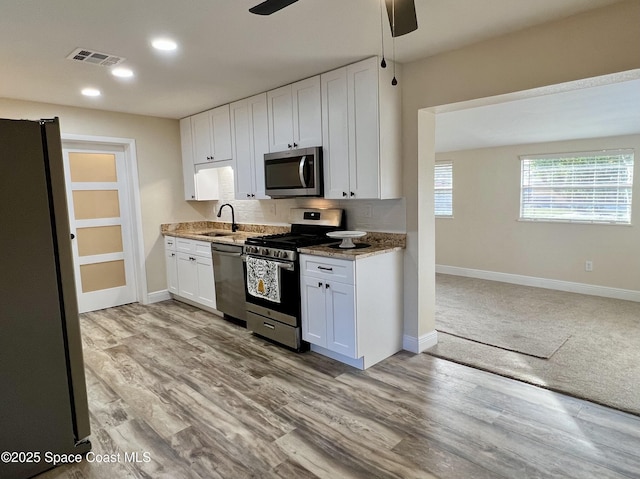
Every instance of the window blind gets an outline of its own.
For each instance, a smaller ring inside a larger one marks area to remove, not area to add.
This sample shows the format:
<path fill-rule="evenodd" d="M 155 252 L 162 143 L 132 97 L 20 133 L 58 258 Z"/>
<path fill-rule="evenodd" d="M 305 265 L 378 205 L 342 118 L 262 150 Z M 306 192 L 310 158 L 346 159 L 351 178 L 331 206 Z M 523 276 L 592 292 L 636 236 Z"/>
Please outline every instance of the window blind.
<path fill-rule="evenodd" d="M 521 156 L 521 219 L 579 222 L 630 224 L 631 216 L 634 157 L 634 150 L 626 149 L 549 155 Z"/>
<path fill-rule="evenodd" d="M 447 217 L 453 216 L 453 205 L 452 201 L 453 189 L 452 170 L 453 166 L 452 161 L 440 161 L 435 163 L 435 182 L 434 186 L 435 194 L 435 215 Z"/>

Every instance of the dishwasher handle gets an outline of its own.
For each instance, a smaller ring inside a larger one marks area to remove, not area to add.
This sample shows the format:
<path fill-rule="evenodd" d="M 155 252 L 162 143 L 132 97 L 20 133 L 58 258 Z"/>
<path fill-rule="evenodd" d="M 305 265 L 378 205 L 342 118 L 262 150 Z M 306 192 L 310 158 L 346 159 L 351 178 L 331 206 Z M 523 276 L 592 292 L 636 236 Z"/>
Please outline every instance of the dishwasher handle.
<path fill-rule="evenodd" d="M 212 253 L 222 255 L 220 256 L 237 257 L 241 257 L 242 255 L 242 253 L 241 252 L 235 253 L 223 251 L 215 249 L 212 249 Z"/>

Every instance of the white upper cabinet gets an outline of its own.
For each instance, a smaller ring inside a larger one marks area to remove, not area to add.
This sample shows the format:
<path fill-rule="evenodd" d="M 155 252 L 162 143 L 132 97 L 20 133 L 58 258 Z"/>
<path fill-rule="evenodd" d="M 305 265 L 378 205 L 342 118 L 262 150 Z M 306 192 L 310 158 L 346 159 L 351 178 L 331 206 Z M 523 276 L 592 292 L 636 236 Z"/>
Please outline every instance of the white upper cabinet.
<path fill-rule="evenodd" d="M 194 153 L 193 154 L 192 125 L 191 118 L 188 117 L 180 120 L 180 128 L 183 172 L 184 192 L 185 200 L 196 200 L 195 183 L 195 171 L 193 159 Z"/>
<path fill-rule="evenodd" d="M 196 164 L 218 161 L 230 160 L 232 156 L 231 151 L 231 126 L 229 112 L 229 105 L 224 105 L 214 109 L 200 113 L 191 117 L 193 149 L 193 162 Z"/>
<path fill-rule="evenodd" d="M 378 59 L 374 57 L 321 75 L 323 155 L 325 182 L 325 198 L 384 199 L 401 197 L 401 147 L 400 138 L 401 104 L 400 86 L 391 86 L 394 65 L 389 61 L 386 70 L 379 67 Z M 400 76 L 400 67 L 396 65 L 396 77 Z"/>
<path fill-rule="evenodd" d="M 192 127 L 193 125 L 192 118 L 187 118 L 180 120 L 180 125 L 182 157 L 184 192 L 185 200 L 196 200 L 200 201 L 209 200 L 218 200 L 220 197 L 218 179 L 218 171 L 213 164 L 194 164 L 193 160 L 194 154 L 193 131 Z"/>
<path fill-rule="evenodd" d="M 267 109 L 267 97 L 266 92 L 253 97 L 230 104 L 232 131 L 232 146 L 234 169 L 235 195 L 236 199 L 265 199 L 270 198 L 264 194 L 264 154 L 269 152 L 269 139 Z"/>
<path fill-rule="evenodd" d="M 322 127 L 320 81 L 320 77 L 316 76 L 311 78 L 267 92 L 269 137 L 269 151 L 274 152 L 295 148 L 303 148 L 322 145 Z"/>

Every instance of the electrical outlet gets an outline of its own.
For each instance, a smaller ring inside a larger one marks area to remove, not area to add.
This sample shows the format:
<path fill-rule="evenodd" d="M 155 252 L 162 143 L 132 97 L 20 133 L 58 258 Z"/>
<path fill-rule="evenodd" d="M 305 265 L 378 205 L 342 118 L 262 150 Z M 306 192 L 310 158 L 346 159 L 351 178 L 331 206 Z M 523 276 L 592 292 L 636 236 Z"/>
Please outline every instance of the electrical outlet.
<path fill-rule="evenodd" d="M 593 270 L 593 263 L 591 260 L 587 260 L 586 262 L 585 260 L 585 271 L 588 272 L 592 272 Z"/>
<path fill-rule="evenodd" d="M 371 204 L 367 204 L 363 206 L 362 211 L 362 217 L 367 218 L 371 218 L 373 215 L 373 208 Z"/>

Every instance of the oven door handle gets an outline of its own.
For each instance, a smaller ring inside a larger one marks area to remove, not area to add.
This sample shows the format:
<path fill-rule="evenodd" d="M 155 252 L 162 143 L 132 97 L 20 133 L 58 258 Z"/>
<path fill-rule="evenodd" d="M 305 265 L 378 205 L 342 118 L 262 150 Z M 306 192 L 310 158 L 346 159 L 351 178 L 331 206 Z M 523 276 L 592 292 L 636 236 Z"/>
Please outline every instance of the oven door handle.
<path fill-rule="evenodd" d="M 305 178 L 305 165 L 307 160 L 307 156 L 305 155 L 300 159 L 299 166 L 299 172 L 298 170 L 300 181 L 301 183 L 304 188 L 308 188 L 307 182 Z"/>
<path fill-rule="evenodd" d="M 269 260 L 267 261 L 272 261 L 276 263 L 278 268 L 288 271 L 294 271 L 295 269 L 295 263 L 285 262 L 279 261 Z M 247 256 L 243 254 L 242 259 L 245 263 L 247 260 Z M 262 259 L 264 258 L 259 258 Z"/>

